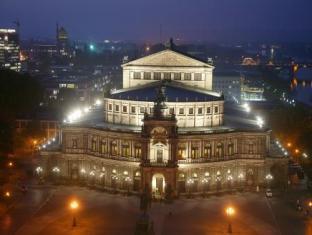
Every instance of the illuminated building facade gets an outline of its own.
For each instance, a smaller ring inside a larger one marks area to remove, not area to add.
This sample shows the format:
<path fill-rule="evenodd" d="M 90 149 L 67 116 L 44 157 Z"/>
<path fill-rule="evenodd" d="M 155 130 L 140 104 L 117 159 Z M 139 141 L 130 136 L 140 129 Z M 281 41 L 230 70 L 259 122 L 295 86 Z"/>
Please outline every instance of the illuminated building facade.
<path fill-rule="evenodd" d="M 19 72 L 21 68 L 20 57 L 20 53 L 19 36 L 16 30 L 14 29 L 0 29 L 0 68 L 13 70 Z"/>
<path fill-rule="evenodd" d="M 89 113 L 85 119 L 75 122 L 67 121 L 62 128 L 62 133 L 59 145 L 47 148 L 40 152 L 41 158 L 38 174 L 56 179 L 60 178 L 76 182 L 83 182 L 91 185 L 109 190 L 141 192 L 145 187 L 156 197 L 162 197 L 169 191 L 174 195 L 231 190 L 240 188 L 261 186 L 265 184 L 265 175 L 273 174 L 272 169 L 279 169 L 282 182 L 286 180 L 287 159 L 275 149 L 270 139 L 270 130 L 253 125 L 249 126 L 237 126 L 225 121 L 223 96 L 211 91 L 213 67 L 172 50 L 167 50 L 124 64 L 124 86 L 121 90 L 114 92 L 103 100 L 103 109 L 99 119 Z M 185 80 L 186 75 L 191 80 Z"/>

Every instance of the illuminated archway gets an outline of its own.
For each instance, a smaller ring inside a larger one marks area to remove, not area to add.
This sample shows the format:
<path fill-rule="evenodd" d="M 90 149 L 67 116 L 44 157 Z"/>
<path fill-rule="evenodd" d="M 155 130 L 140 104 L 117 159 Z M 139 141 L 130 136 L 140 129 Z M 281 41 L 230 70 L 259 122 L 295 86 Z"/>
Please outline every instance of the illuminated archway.
<path fill-rule="evenodd" d="M 157 173 L 153 175 L 152 180 L 152 192 L 155 197 L 162 197 L 165 191 L 165 186 L 166 184 L 164 175 L 159 173 Z"/>

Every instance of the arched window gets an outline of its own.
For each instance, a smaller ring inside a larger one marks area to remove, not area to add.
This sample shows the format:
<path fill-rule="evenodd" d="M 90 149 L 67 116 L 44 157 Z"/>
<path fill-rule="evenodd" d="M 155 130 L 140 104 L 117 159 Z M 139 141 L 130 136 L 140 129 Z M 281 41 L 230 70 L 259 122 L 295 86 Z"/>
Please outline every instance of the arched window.
<path fill-rule="evenodd" d="M 103 153 L 107 153 L 107 145 L 106 140 L 102 140 L 101 142 L 100 153 L 105 154 Z"/>
<path fill-rule="evenodd" d="M 118 151 L 117 146 L 117 142 L 115 141 L 111 141 L 110 148 L 111 155 L 114 155 L 112 156 L 117 155 Z"/>
<path fill-rule="evenodd" d="M 234 146 L 233 142 L 229 142 L 228 147 L 228 155 L 230 156 L 234 154 Z"/>
<path fill-rule="evenodd" d="M 135 144 L 134 150 L 135 152 L 135 157 L 137 158 L 141 158 L 142 151 L 141 150 L 141 145 L 139 144 Z"/>
<path fill-rule="evenodd" d="M 95 152 L 97 148 L 97 141 L 95 137 L 93 139 L 92 137 L 91 148 L 94 153 Z"/>
<path fill-rule="evenodd" d="M 251 154 L 255 153 L 255 147 L 253 142 L 249 142 L 248 147 L 248 153 Z"/>
<path fill-rule="evenodd" d="M 223 145 L 222 143 L 218 143 L 216 148 L 216 152 L 217 158 L 220 158 L 224 156 L 224 152 Z"/>
<path fill-rule="evenodd" d="M 204 147 L 204 157 L 209 158 L 211 158 L 211 154 L 212 150 L 211 144 L 206 144 Z"/>
<path fill-rule="evenodd" d="M 124 142 L 122 145 L 122 155 L 123 157 L 127 157 L 130 156 L 130 147 L 128 142 Z"/>

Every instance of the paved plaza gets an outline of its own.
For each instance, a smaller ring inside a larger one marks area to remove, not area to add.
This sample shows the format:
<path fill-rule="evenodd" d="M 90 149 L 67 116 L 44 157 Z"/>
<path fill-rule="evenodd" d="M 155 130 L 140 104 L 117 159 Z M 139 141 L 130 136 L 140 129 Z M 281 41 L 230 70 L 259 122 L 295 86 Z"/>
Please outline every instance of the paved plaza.
<path fill-rule="evenodd" d="M 51 186 L 33 186 L 26 194 L 14 202 L 14 206 L 10 208 L 6 214 L 2 215 L 0 223 L 0 234 L 32 235 L 85 234 L 95 235 L 102 234 L 123 235 L 134 234 L 136 222 L 140 214 L 138 197 L 133 196 L 129 197 L 102 192 L 81 187 Z M 232 220 L 233 234 L 287 234 L 291 235 L 300 234 L 312 234 L 312 227 L 311 218 L 303 213 L 296 211 L 295 206 L 296 194 L 290 192 L 268 199 L 261 193 L 238 193 L 216 196 L 211 196 L 207 198 L 180 199 L 171 204 L 159 203 L 153 203 L 149 212 L 150 217 L 154 224 L 155 235 L 192 234 L 197 235 L 218 234 L 227 234 L 228 221 L 225 214 L 224 208 L 230 204 L 235 208 L 236 213 Z M 73 215 L 69 208 L 69 201 L 73 198 L 78 199 L 81 206 L 76 213 L 77 227 L 72 227 Z"/>

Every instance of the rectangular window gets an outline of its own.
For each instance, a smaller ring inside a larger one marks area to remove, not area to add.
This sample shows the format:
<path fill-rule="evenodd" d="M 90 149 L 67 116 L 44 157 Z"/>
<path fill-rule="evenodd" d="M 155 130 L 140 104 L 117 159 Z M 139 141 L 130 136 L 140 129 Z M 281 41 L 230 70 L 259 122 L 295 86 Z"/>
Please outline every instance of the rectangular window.
<path fill-rule="evenodd" d="M 193 108 L 189 108 L 189 113 L 190 115 L 194 114 L 194 112 Z"/>
<path fill-rule="evenodd" d="M 161 80 L 161 73 L 159 72 L 155 72 L 154 75 L 154 80 Z"/>
<path fill-rule="evenodd" d="M 151 78 L 151 72 L 144 72 L 143 76 L 145 80 L 150 80 Z"/>
<path fill-rule="evenodd" d="M 169 114 L 174 114 L 174 108 L 169 108 Z"/>
<path fill-rule="evenodd" d="M 130 156 L 130 148 L 128 144 L 123 144 L 122 147 L 122 155 L 123 157 L 127 157 Z"/>
<path fill-rule="evenodd" d="M 191 73 L 185 73 L 184 76 L 184 80 L 191 80 Z"/>
<path fill-rule="evenodd" d="M 202 81 L 202 74 L 200 73 L 195 73 L 194 76 L 194 80 L 197 81 Z"/>
<path fill-rule="evenodd" d="M 184 114 L 184 109 L 183 108 L 179 108 L 179 114 L 182 115 Z"/>
<path fill-rule="evenodd" d="M 211 107 L 207 107 L 206 112 L 207 114 L 211 114 Z"/>
<path fill-rule="evenodd" d="M 174 73 L 174 80 L 181 80 L 181 73 Z"/>
<path fill-rule="evenodd" d="M 200 114 L 201 115 L 203 110 L 201 109 L 203 108 L 198 108 L 198 114 Z"/>
<path fill-rule="evenodd" d="M 93 152 L 97 151 L 96 150 L 96 146 L 97 142 L 95 138 L 93 139 L 92 140 L 92 146 L 91 147 Z"/>
<path fill-rule="evenodd" d="M 171 73 L 166 73 L 168 72 L 164 73 L 164 79 L 168 79 L 167 80 L 171 79 Z"/>
<path fill-rule="evenodd" d="M 144 113 L 145 111 L 145 107 L 140 107 L 140 113 Z"/>
<path fill-rule="evenodd" d="M 136 107 L 132 106 L 131 109 L 131 113 L 136 113 Z"/>
<path fill-rule="evenodd" d="M 123 106 L 122 111 L 124 112 L 122 113 L 127 113 L 127 106 Z"/>
<path fill-rule="evenodd" d="M 141 147 L 139 145 L 135 145 L 135 156 L 136 158 L 140 158 L 141 156 Z"/>
<path fill-rule="evenodd" d="M 77 148 L 78 144 L 76 143 L 78 142 L 77 139 L 73 139 L 72 142 L 72 148 Z"/>
<path fill-rule="evenodd" d="M 218 113 L 218 107 L 216 107 L 218 106 L 214 107 L 214 113 Z"/>
<path fill-rule="evenodd" d="M 115 105 L 115 111 L 118 112 L 119 112 L 119 105 Z"/>
<path fill-rule="evenodd" d="M 134 72 L 134 79 L 141 79 L 141 72 Z"/>

